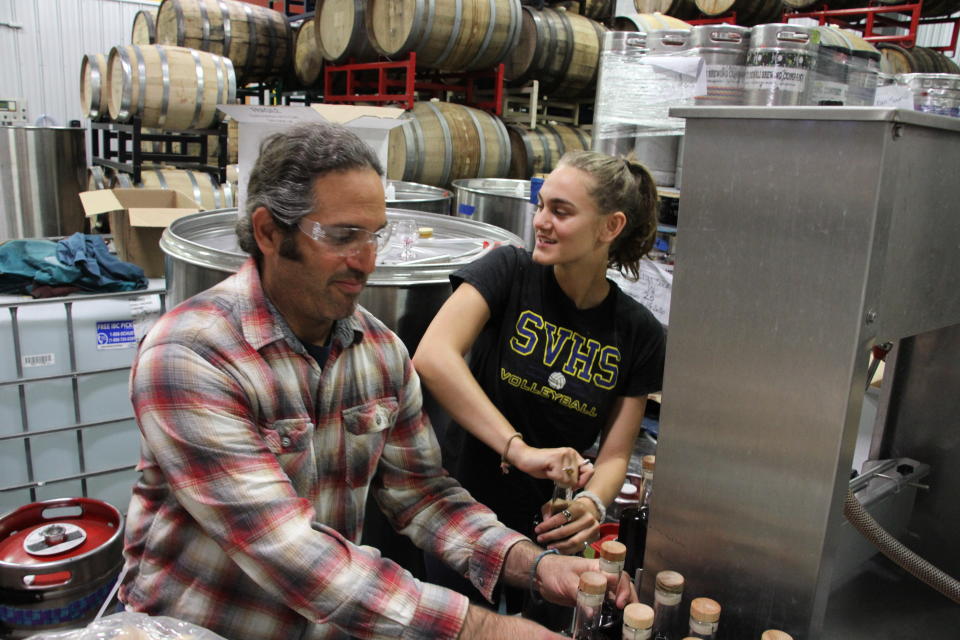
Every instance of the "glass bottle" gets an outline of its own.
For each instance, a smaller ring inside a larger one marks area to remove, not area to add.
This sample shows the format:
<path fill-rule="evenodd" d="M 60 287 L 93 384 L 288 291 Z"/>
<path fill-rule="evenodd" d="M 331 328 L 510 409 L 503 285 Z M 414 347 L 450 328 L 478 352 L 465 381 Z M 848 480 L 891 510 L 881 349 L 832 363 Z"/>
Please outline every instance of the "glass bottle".
<path fill-rule="evenodd" d="M 643 561 L 649 520 L 650 501 L 653 493 L 653 476 L 655 468 L 655 456 L 647 455 L 642 457 L 642 477 L 641 496 L 638 506 L 625 508 L 621 514 L 618 537 L 627 546 L 627 552 L 623 568 L 634 581 L 635 588 L 640 591 Z"/>
<path fill-rule="evenodd" d="M 793 640 L 792 636 L 785 632 L 779 630 L 772 629 L 766 630 L 762 633 L 760 640 Z"/>
<path fill-rule="evenodd" d="M 607 540 L 600 545 L 600 572 L 608 576 L 613 575 L 618 580 L 622 574 L 626 549 L 625 545 L 615 540 Z M 598 637 L 613 640 L 617 640 L 621 633 L 623 612 L 616 607 L 615 599 L 607 597 L 603 600 Z M 614 588 L 614 594 L 618 591 Z"/>
<path fill-rule="evenodd" d="M 654 612 L 652 608 L 647 605 L 639 603 L 630 603 L 623 609 L 622 640 L 649 640 L 652 636 L 652 626 L 654 618 Z"/>
<path fill-rule="evenodd" d="M 607 584 L 607 580 L 603 573 L 588 571 L 581 574 L 577 596 L 572 628 L 572 639 L 577 640 L 594 640 L 599 620 Z"/>
<path fill-rule="evenodd" d="M 654 628 L 654 640 L 676 640 L 681 637 L 679 614 L 684 585 L 684 577 L 677 572 L 667 570 L 657 573 L 656 580 L 654 609 L 655 613 Z"/>
<path fill-rule="evenodd" d="M 721 611 L 721 606 L 715 600 L 704 597 L 700 597 L 692 600 L 690 607 L 689 632 L 690 637 L 708 640 L 715 640 Z"/>

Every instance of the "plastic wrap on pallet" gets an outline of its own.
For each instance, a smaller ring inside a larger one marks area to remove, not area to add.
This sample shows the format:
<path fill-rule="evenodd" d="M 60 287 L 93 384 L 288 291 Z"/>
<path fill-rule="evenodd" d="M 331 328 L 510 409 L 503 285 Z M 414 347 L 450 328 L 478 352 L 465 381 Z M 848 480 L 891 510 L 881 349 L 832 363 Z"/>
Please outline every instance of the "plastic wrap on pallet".
<path fill-rule="evenodd" d="M 647 46 L 656 31 L 649 34 L 634 32 L 607 32 L 601 57 L 594 116 L 594 149 L 609 152 L 626 152 L 638 136 L 679 135 L 684 131 L 684 119 L 669 117 L 669 109 L 678 106 L 693 105 L 695 96 L 707 93 L 703 59 L 688 55 L 689 48 L 675 54 L 665 51 L 655 51 Z"/>
<path fill-rule="evenodd" d="M 897 84 L 910 90 L 913 98 L 913 109 L 918 111 L 953 117 L 960 117 L 960 76 L 954 74 L 936 73 L 911 73 L 909 74 L 897 74 L 896 79 Z"/>

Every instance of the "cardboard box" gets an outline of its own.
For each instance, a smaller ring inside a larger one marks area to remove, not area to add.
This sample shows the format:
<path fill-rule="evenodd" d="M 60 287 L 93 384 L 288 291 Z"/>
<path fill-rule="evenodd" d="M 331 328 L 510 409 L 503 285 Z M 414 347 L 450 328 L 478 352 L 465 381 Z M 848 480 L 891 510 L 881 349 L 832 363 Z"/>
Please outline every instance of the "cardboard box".
<path fill-rule="evenodd" d="M 385 171 L 387 166 L 390 130 L 404 123 L 399 119 L 405 110 L 398 108 L 325 104 L 316 104 L 309 106 L 218 105 L 219 109 L 238 122 L 238 166 L 239 178 L 237 200 L 238 212 L 244 212 L 248 176 L 259 154 L 260 143 L 267 137 L 295 125 L 307 122 L 332 122 L 344 125 L 356 134 L 374 150 Z"/>
<path fill-rule="evenodd" d="M 177 191 L 166 189 L 130 189 L 99 190 L 80 193 L 80 198 L 87 216 L 108 213 L 112 233 L 117 254 L 120 259 L 140 266 L 149 278 L 165 277 L 164 256 L 158 242 L 164 229 L 175 220 L 185 215 L 198 212 L 200 208 L 194 200 Z"/>

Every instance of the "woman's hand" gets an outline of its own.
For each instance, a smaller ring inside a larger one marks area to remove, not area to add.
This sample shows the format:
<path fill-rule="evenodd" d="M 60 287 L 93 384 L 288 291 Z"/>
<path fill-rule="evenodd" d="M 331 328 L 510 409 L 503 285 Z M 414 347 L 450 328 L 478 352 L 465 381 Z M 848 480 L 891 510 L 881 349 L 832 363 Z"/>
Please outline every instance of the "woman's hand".
<path fill-rule="evenodd" d="M 544 520 L 534 530 L 537 542 L 549 548 L 555 548 L 565 555 L 575 555 L 583 552 L 588 544 L 599 537 L 599 516 L 595 504 L 587 498 L 573 500 L 564 510 L 550 516 L 550 503 L 545 503 L 541 509 Z"/>
<path fill-rule="evenodd" d="M 592 463 L 584 458 L 574 449 L 569 447 L 547 448 L 538 448 L 527 445 L 521 441 L 517 441 L 513 445 L 516 449 L 510 451 L 508 456 L 510 464 L 532 477 L 551 480 L 555 483 L 565 487 L 578 488 L 584 486 L 592 476 L 593 472 Z"/>

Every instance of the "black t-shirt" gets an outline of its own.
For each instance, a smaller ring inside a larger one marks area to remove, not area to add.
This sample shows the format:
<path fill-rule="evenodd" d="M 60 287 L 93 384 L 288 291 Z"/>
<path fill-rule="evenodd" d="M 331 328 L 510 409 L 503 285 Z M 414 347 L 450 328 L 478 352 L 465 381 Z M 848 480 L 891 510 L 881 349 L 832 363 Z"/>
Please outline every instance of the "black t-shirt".
<path fill-rule="evenodd" d="M 644 395 L 661 389 L 665 346 L 664 329 L 650 312 L 610 282 L 610 293 L 596 308 L 578 309 L 557 284 L 552 267 L 536 264 L 525 250 L 503 246 L 451 275 L 454 288 L 467 281 L 481 293 L 492 312 L 471 350 L 470 369 L 488 396 L 529 445 L 536 447 L 570 446 L 582 452 L 591 446 L 609 419 L 613 404 L 618 397 Z M 552 482 L 535 479 L 515 469 L 503 476 L 498 469 L 500 455 L 456 425 L 451 425 L 444 443 L 445 465 L 478 500 L 493 509 L 504 523 L 529 535 L 539 507 L 551 497 Z"/>

